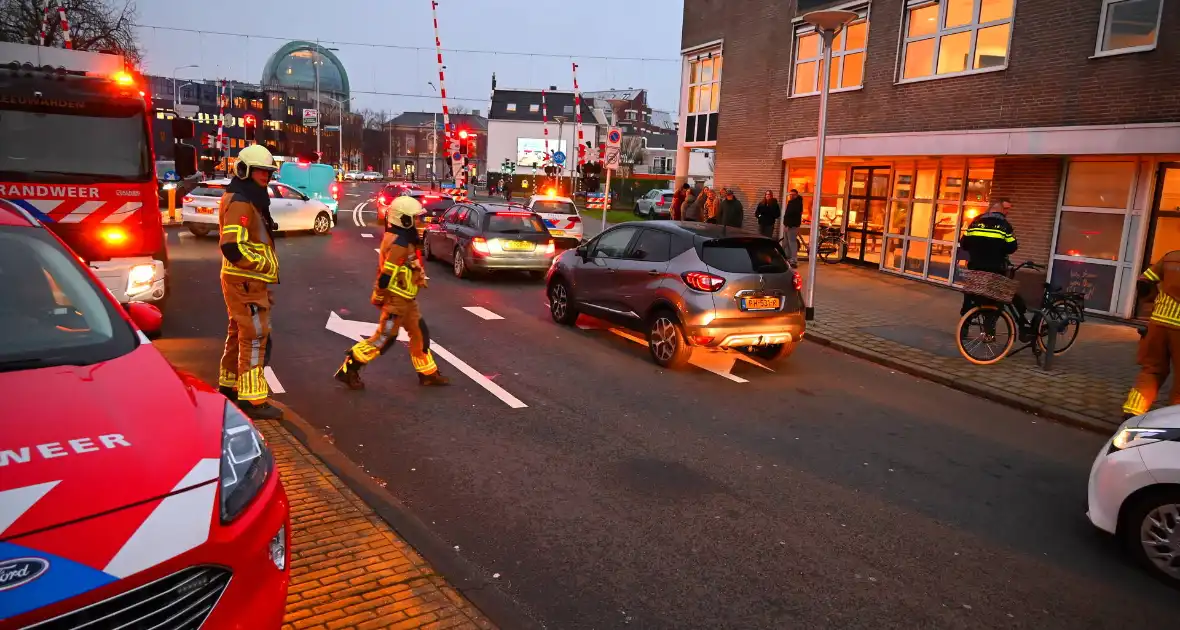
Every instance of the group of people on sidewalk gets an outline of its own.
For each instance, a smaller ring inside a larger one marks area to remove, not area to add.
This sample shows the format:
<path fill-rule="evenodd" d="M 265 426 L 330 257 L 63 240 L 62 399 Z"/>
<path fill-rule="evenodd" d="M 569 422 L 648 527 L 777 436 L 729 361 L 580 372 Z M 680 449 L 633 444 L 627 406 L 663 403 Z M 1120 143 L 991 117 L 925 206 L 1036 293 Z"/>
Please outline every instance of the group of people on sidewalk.
<path fill-rule="evenodd" d="M 679 221 L 694 221 L 724 225 L 729 227 L 742 228 L 745 211 L 742 204 L 736 197 L 732 189 L 722 187 L 720 195 L 711 187 L 698 184 L 695 188 L 685 182 L 674 194 L 671 210 L 671 219 Z M 803 201 L 797 190 L 791 189 L 785 212 L 771 190 L 766 190 L 763 198 L 756 207 L 754 215 L 761 235 L 770 238 L 775 238 L 775 226 L 781 218 L 784 226 L 783 240 L 792 265 L 797 265 L 798 245 L 798 232 L 803 218 Z"/>

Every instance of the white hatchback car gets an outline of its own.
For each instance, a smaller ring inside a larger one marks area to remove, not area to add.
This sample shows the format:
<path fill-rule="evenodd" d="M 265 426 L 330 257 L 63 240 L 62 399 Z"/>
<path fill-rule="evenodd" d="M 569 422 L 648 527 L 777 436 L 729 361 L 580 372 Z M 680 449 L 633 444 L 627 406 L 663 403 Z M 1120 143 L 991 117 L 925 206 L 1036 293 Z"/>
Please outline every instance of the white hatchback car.
<path fill-rule="evenodd" d="M 584 228 L 580 214 L 571 198 L 552 195 L 532 195 L 527 204 L 528 209 L 539 215 L 559 249 L 569 249 L 577 247 L 580 243 L 584 234 Z"/>
<path fill-rule="evenodd" d="M 317 234 L 329 234 L 333 224 L 330 208 L 326 204 L 308 197 L 296 189 L 279 182 L 271 182 L 268 189 L 271 199 L 271 215 L 281 231 L 309 230 Z M 218 212 L 220 200 L 231 180 L 224 178 L 204 181 L 183 198 L 182 219 L 186 227 L 196 236 L 202 237 L 218 231 Z"/>
<path fill-rule="evenodd" d="M 1100 451 L 1090 473 L 1087 516 L 1096 527 L 1119 537 L 1136 560 L 1157 577 L 1180 586 L 1180 405 L 1154 410 L 1126 421 Z"/>

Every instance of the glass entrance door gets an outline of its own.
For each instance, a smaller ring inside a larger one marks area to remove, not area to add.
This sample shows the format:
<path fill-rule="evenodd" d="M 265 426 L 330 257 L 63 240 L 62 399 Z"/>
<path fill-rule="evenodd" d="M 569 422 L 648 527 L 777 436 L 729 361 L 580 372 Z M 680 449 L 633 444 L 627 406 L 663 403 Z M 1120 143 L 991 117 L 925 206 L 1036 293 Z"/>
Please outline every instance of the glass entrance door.
<path fill-rule="evenodd" d="M 1160 166 L 1157 182 L 1143 265 L 1140 273 L 1170 251 L 1180 250 L 1180 163 L 1165 163 Z M 1145 318 L 1151 315 L 1153 304 L 1151 299 L 1140 297 L 1137 301 L 1134 316 L 1138 318 Z"/>
<path fill-rule="evenodd" d="M 845 223 L 848 245 L 845 256 L 847 260 L 879 266 L 881 259 L 887 206 L 889 195 L 890 167 L 854 167 L 852 171 L 851 184 L 849 192 L 849 207 Z"/>

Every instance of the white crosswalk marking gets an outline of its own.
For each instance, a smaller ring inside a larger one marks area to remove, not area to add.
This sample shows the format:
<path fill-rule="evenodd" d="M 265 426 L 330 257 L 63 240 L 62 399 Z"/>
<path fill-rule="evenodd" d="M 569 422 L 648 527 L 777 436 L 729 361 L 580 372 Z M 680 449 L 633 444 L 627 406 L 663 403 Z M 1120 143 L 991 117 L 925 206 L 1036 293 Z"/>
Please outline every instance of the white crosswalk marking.
<path fill-rule="evenodd" d="M 462 307 L 467 311 L 485 320 L 501 320 L 505 318 L 483 307 Z"/>
<path fill-rule="evenodd" d="M 286 391 L 270 366 L 266 366 L 264 369 L 264 375 L 271 392 L 280 394 L 286 393 Z"/>
<path fill-rule="evenodd" d="M 373 238 L 375 237 L 371 234 L 367 233 L 362 233 L 361 237 L 362 236 L 364 238 Z"/>

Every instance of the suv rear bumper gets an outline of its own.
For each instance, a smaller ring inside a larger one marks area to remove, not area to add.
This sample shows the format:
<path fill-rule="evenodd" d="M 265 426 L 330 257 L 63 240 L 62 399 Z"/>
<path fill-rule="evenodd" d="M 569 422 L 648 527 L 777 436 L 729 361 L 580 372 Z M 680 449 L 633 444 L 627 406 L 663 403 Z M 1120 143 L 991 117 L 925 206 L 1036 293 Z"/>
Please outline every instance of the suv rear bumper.
<path fill-rule="evenodd" d="M 726 320 L 716 319 L 706 322 L 685 324 L 685 333 L 691 343 L 696 346 L 715 348 L 728 348 L 771 345 L 798 342 L 804 337 L 806 326 L 803 312 L 794 312 L 771 317 L 752 319 L 732 319 Z"/>

